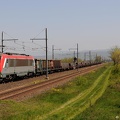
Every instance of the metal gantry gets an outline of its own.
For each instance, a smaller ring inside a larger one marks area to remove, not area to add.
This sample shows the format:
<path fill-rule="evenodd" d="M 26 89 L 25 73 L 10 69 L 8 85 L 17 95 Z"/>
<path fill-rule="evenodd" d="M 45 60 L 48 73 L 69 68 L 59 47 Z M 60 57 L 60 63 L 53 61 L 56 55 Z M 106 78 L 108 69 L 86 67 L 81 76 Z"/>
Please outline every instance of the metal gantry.
<path fill-rule="evenodd" d="M 45 38 L 37 38 L 29 39 L 33 41 L 34 40 L 45 40 L 46 42 L 46 79 L 48 79 L 48 54 L 47 47 L 48 49 L 47 44 L 47 28 L 45 28 Z"/>
<path fill-rule="evenodd" d="M 60 49 L 54 49 L 54 45 L 52 45 L 52 58 L 54 61 L 54 51 L 57 50 L 62 50 Z"/>
<path fill-rule="evenodd" d="M 70 48 L 69 50 L 77 50 L 77 69 L 78 67 L 78 42 L 77 44 L 77 48 Z M 75 57 L 75 51 L 74 52 L 74 59 Z"/>
<path fill-rule="evenodd" d="M 4 52 L 3 48 L 5 47 L 3 43 L 5 41 L 14 41 L 19 39 L 5 39 L 3 38 L 3 34 L 4 32 L 2 30 L 2 36 L 1 47 L 2 49 L 1 50 L 2 54 Z"/>

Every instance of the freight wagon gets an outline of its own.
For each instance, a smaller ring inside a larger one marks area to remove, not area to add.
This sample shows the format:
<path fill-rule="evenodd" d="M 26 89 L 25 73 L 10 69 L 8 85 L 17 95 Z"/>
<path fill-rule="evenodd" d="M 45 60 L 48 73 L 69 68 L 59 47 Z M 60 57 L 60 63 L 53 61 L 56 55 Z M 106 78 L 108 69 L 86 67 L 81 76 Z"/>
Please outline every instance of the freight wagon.
<path fill-rule="evenodd" d="M 46 60 L 42 59 L 35 59 L 35 67 L 36 75 L 45 74 L 46 72 Z M 61 66 L 61 60 L 49 60 L 47 61 L 48 63 L 48 72 L 51 73 L 59 71 L 61 71 L 62 67 Z"/>

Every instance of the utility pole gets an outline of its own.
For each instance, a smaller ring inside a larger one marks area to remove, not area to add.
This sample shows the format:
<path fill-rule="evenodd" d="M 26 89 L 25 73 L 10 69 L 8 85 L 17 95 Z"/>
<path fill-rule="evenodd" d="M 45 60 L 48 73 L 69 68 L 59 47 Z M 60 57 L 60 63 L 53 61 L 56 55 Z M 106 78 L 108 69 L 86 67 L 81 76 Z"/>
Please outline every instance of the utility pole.
<path fill-rule="evenodd" d="M 3 46 L 4 48 L 3 43 L 3 30 L 2 32 L 2 47 L 1 45 L 2 49 L 1 51 L 3 54 Z"/>
<path fill-rule="evenodd" d="M 78 50 L 78 42 L 77 44 L 77 48 L 71 48 L 68 50 L 73 50 L 77 50 L 77 70 L 78 68 L 78 53 L 79 55 Z M 75 51 L 74 52 L 74 60 L 76 58 L 75 55 Z"/>
<path fill-rule="evenodd" d="M 2 45 L 1 44 L 2 50 L 1 51 L 3 54 L 4 50 L 3 52 L 3 47 L 5 47 L 3 44 L 4 41 L 14 41 L 19 39 L 5 39 L 3 38 L 3 34 L 4 32 L 2 30 L 2 43 L 1 41 Z"/>
<path fill-rule="evenodd" d="M 90 65 L 91 63 L 91 58 L 92 60 L 91 55 L 91 51 L 89 51 L 89 55 Z"/>
<path fill-rule="evenodd" d="M 46 79 L 48 79 L 48 57 L 47 50 L 48 52 L 47 47 L 47 27 L 45 30 L 45 35 L 46 35 L 45 39 L 46 43 Z"/>
<path fill-rule="evenodd" d="M 76 55 L 75 50 L 78 48 L 71 48 L 68 50 L 74 50 L 73 55 L 74 59 Z"/>
<path fill-rule="evenodd" d="M 86 61 L 86 51 L 84 54 L 84 61 Z"/>
<path fill-rule="evenodd" d="M 54 61 L 54 45 L 52 45 L 52 58 Z"/>
<path fill-rule="evenodd" d="M 75 57 L 75 50 L 74 52 L 74 59 Z"/>
<path fill-rule="evenodd" d="M 60 49 L 54 49 L 54 45 L 52 45 L 52 58 L 54 61 L 54 50 L 62 50 Z"/>
<path fill-rule="evenodd" d="M 78 42 L 77 44 L 77 70 L 78 68 Z"/>
<path fill-rule="evenodd" d="M 48 60 L 47 47 L 47 28 L 45 28 L 45 38 L 37 38 L 29 39 L 33 41 L 34 40 L 45 40 L 46 42 L 46 79 L 48 79 Z"/>

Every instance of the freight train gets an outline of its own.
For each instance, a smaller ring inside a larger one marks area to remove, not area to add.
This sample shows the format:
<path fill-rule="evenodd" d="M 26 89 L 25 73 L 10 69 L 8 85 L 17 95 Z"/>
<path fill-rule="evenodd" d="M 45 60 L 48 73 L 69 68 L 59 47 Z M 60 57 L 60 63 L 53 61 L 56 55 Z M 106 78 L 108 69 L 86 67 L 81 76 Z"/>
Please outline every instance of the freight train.
<path fill-rule="evenodd" d="M 37 76 L 43 74 L 47 73 L 46 72 L 46 60 L 38 59 L 36 59 L 32 56 L 23 54 L 11 53 L 1 53 L 0 56 L 0 82 L 7 80 L 15 80 L 19 77 L 30 77 Z M 72 63 L 62 63 L 61 60 L 48 60 L 48 72 L 51 73 L 61 71 L 74 69 L 76 68 L 76 65 Z M 90 64 L 83 62 L 82 62 L 78 64 L 77 67 L 84 67 L 90 65 L 98 64 L 99 63 L 94 63 Z"/>

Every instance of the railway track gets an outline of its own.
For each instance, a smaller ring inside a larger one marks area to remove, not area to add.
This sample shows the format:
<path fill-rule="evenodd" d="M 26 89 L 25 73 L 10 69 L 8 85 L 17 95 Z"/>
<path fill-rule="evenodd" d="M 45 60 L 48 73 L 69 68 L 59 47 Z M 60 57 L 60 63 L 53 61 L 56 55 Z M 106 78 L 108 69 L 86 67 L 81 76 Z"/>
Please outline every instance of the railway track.
<path fill-rule="evenodd" d="M 16 88 L 15 88 L 8 90 L 0 92 L 0 100 L 4 100 L 11 99 L 15 100 L 20 101 L 24 99 L 29 96 L 29 97 L 35 95 L 35 94 L 39 94 L 48 90 L 49 89 L 53 87 L 57 87 L 59 85 L 63 84 L 68 81 L 77 76 L 79 76 L 87 73 L 92 71 L 93 70 L 98 69 L 96 68 L 103 66 L 101 65 L 97 65 L 89 67 L 88 67 L 84 69 L 80 70 L 82 69 L 74 70 L 74 72 L 63 76 L 59 76 L 59 77 L 44 81 L 44 82 L 34 84 L 27 86 L 23 86 Z"/>

